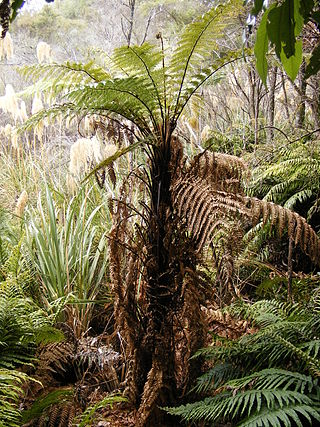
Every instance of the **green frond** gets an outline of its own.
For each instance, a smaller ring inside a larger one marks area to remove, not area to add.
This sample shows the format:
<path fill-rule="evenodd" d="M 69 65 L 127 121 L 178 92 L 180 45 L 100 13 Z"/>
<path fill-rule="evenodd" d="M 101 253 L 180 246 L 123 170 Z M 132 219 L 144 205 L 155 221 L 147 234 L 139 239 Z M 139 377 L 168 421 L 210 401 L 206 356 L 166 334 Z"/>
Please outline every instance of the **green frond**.
<path fill-rule="evenodd" d="M 266 327 L 273 323 L 278 322 L 285 322 L 283 321 L 292 322 L 296 322 L 298 318 L 301 321 L 304 317 L 305 313 L 305 309 L 301 305 L 297 303 L 293 304 L 291 303 L 274 300 L 260 300 L 247 307 L 245 313 L 242 312 L 243 307 L 238 307 L 237 305 L 233 305 L 230 307 L 230 311 L 235 314 L 241 315 L 245 315 L 246 318 L 251 320 L 255 322 L 262 327 Z"/>
<path fill-rule="evenodd" d="M 112 406 L 113 404 L 122 402 L 126 402 L 127 400 L 126 398 L 120 395 L 114 394 L 116 395 L 110 395 L 99 401 L 93 405 L 88 407 L 84 412 L 82 415 L 77 418 L 77 426 L 80 427 L 87 427 L 93 420 L 95 414 L 98 409 L 104 408 L 108 405 Z"/>
<path fill-rule="evenodd" d="M 229 51 L 220 58 L 216 58 L 211 62 L 210 66 L 205 65 L 205 66 L 199 68 L 197 72 L 193 73 L 190 79 L 184 81 L 181 92 L 180 96 L 176 105 L 176 118 L 178 118 L 184 108 L 188 103 L 191 97 L 196 93 L 198 89 L 206 83 L 210 82 L 210 84 L 213 84 L 213 76 L 217 73 L 223 68 L 227 65 L 236 61 L 237 61 L 243 57 L 243 50 L 237 50 L 233 51 Z M 220 81 L 220 77 L 216 77 L 216 82 Z"/>
<path fill-rule="evenodd" d="M 297 203 L 301 203 L 302 204 L 304 203 L 313 196 L 313 190 L 311 189 L 305 189 L 307 190 L 303 190 L 299 191 L 288 198 L 284 205 L 284 207 L 285 207 L 292 210 L 296 207 Z"/>
<path fill-rule="evenodd" d="M 266 369 L 244 377 L 225 382 L 214 397 L 207 398 L 202 401 L 174 408 L 165 408 L 170 414 L 180 416 L 187 421 L 205 420 L 210 422 L 234 420 L 240 425 L 276 425 L 282 426 L 282 421 L 291 427 L 291 418 L 299 425 L 303 425 L 304 410 L 310 415 L 310 419 L 318 420 L 320 415 L 320 409 L 316 402 L 317 397 L 313 394 L 317 387 L 317 383 L 309 376 L 294 372 L 278 369 Z M 271 419 L 274 424 L 269 424 Z"/>
<path fill-rule="evenodd" d="M 156 46 L 149 43 L 145 43 L 140 46 L 122 47 L 115 49 L 112 59 L 115 66 L 114 70 L 115 76 L 120 73 L 124 73 L 129 77 L 137 78 L 139 82 L 139 94 L 141 94 L 141 88 L 147 88 L 148 96 L 155 101 L 154 108 L 160 111 L 162 120 L 164 120 L 166 103 L 166 79 L 165 70 L 163 67 L 164 54 L 161 49 Z M 120 79 L 123 79 L 123 74 Z"/>
<path fill-rule="evenodd" d="M 300 348 L 308 354 L 314 358 L 318 358 L 319 360 L 320 350 L 320 339 L 315 339 L 302 344 L 301 344 Z"/>
<path fill-rule="evenodd" d="M 307 203 L 312 203 L 312 196 L 319 193 L 320 177 L 320 160 L 319 149 L 313 144 L 304 143 L 298 142 L 298 143 L 285 147 L 278 151 L 270 165 L 258 168 L 254 171 L 249 189 L 252 195 L 254 193 L 261 195 L 266 200 L 272 201 L 285 206 L 290 209 L 295 209 L 298 204 Z"/>
<path fill-rule="evenodd" d="M 19 399 L 23 394 L 22 383 L 23 383 L 30 379 L 26 374 L 15 370 L 8 370 L 0 367 L 0 426 L 7 427 L 21 427 L 21 412 L 18 406 Z"/>
<path fill-rule="evenodd" d="M 57 105 L 49 108 L 44 109 L 35 114 L 30 117 L 21 125 L 17 129 L 18 133 L 22 133 L 28 131 L 32 129 L 40 122 L 48 118 L 49 123 L 53 123 L 57 119 L 61 118 L 66 119 L 67 117 L 71 120 L 87 113 L 87 112 L 92 112 L 87 110 L 85 108 L 76 106 L 71 103 L 65 103 L 58 106 Z"/>
<path fill-rule="evenodd" d="M 195 391 L 199 393 L 206 392 L 217 389 L 219 387 L 224 383 L 231 379 L 236 377 L 240 374 L 239 370 L 233 365 L 229 363 L 222 363 L 216 365 L 210 369 L 204 374 L 197 379 L 197 383 L 195 389 Z"/>
<path fill-rule="evenodd" d="M 316 292 L 307 309 L 301 305 L 273 300 L 261 300 L 249 305 L 240 299 L 231 305 L 226 311 L 259 327 L 254 333 L 244 335 L 237 340 L 221 339 L 219 343 L 198 351 L 194 357 L 202 356 L 209 360 L 214 367 L 199 378 L 196 390 L 211 393 L 215 395 L 201 401 L 175 408 L 166 408 L 170 413 L 181 417 L 186 421 L 204 420 L 213 424 L 233 421 L 236 426 L 277 426 L 282 427 L 295 425 L 303 427 L 307 425 L 316 425 L 320 419 L 319 370 L 319 331 L 314 324 L 319 316 L 319 293 Z"/>
<path fill-rule="evenodd" d="M 257 419 L 261 420 L 259 425 L 282 426 L 281 421 L 284 421 L 286 426 L 291 427 L 290 417 L 300 420 L 301 411 L 305 411 L 314 419 L 320 419 L 319 409 L 315 407 L 313 401 L 307 396 L 296 391 L 271 389 L 264 389 L 260 390 L 254 389 L 252 390 L 229 392 L 222 393 L 212 398 L 208 398 L 203 401 L 187 405 L 172 409 L 165 408 L 171 415 L 180 415 L 184 420 L 189 421 L 203 420 L 213 422 L 220 420 L 238 420 L 246 416 L 248 416 L 243 422 L 237 425 L 250 425 L 249 422 L 254 423 Z M 269 424 L 269 420 L 276 424 Z"/>
<path fill-rule="evenodd" d="M 69 92 L 64 95 L 66 102 L 61 105 L 45 109 L 30 117 L 18 130 L 22 132 L 30 129 L 43 120 L 47 118 L 50 122 L 59 117 L 72 119 L 89 114 L 98 114 L 112 118 L 112 115 L 120 116 L 136 124 L 139 129 L 144 133 L 152 133 L 152 129 L 156 130 L 158 121 L 161 116 L 161 111 L 157 99 L 154 95 L 152 83 L 146 84 L 145 80 L 138 77 L 126 77 L 126 78 L 111 80 L 99 83 L 94 83 L 74 88 Z"/>
<path fill-rule="evenodd" d="M 38 64 L 24 67 L 20 69 L 20 73 L 26 78 L 35 81 L 36 83 L 26 89 L 19 94 L 20 96 L 33 94 L 37 92 L 42 93 L 49 93 L 53 96 L 56 96 L 77 87 L 108 80 L 111 76 L 103 68 L 97 65 L 94 61 L 91 61 L 86 64 L 65 62 L 65 64 Z"/>
<path fill-rule="evenodd" d="M 156 129 L 157 118 L 161 117 L 160 109 L 154 94 L 152 83 L 146 84 L 146 80 L 139 77 L 126 77 L 124 78 L 111 80 L 77 89 L 67 94 L 67 98 L 72 104 L 97 113 L 105 111 L 107 113 L 116 113 L 126 118 L 141 127 L 141 123 L 146 127 L 154 126 Z"/>
<path fill-rule="evenodd" d="M 238 427 L 258 427 L 263 425 L 265 427 L 291 427 L 294 423 L 299 427 L 304 427 L 306 422 L 312 426 L 315 420 L 320 422 L 320 413 L 318 407 L 313 407 L 307 404 L 295 404 L 297 403 L 279 408 L 271 411 L 267 408 L 255 415 L 238 424 Z"/>
<path fill-rule="evenodd" d="M 226 382 L 227 386 L 237 390 L 246 387 L 253 387 L 258 390 L 269 389 L 276 389 L 280 388 L 284 390 L 293 390 L 300 393 L 306 393 L 310 394 L 317 385 L 317 382 L 310 376 L 305 375 L 298 372 L 293 372 L 281 369 L 270 368 L 259 371 L 247 376 Z"/>
<path fill-rule="evenodd" d="M 304 362 L 306 366 L 312 375 L 319 377 L 320 375 L 320 360 L 315 357 L 311 356 L 307 353 L 303 351 L 298 347 L 290 342 L 286 339 L 278 335 L 274 337 L 277 340 L 285 347 L 291 352 Z"/>
<path fill-rule="evenodd" d="M 173 53 L 168 67 L 170 76 L 170 86 L 178 95 L 176 104 L 180 105 L 180 97 L 182 89 L 187 81 L 188 81 L 204 67 L 206 61 L 210 60 L 214 52 L 220 50 L 219 45 L 219 40 L 225 35 L 225 30 L 232 19 L 243 7 L 243 2 L 236 0 L 232 0 L 219 5 L 205 14 L 199 19 L 193 22 L 187 26 L 178 43 L 177 47 Z"/>

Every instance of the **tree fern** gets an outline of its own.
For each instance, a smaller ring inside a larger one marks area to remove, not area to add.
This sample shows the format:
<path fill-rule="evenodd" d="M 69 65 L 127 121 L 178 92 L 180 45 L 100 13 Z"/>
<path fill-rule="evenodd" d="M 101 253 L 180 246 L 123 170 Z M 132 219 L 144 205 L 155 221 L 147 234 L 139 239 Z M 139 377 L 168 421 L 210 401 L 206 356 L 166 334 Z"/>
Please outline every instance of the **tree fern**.
<path fill-rule="evenodd" d="M 110 277 L 115 300 L 115 325 L 126 345 L 125 351 L 129 366 L 125 392 L 138 407 L 137 426 L 152 425 L 159 421 L 157 407 L 164 405 L 167 397 L 173 400 L 184 393 L 193 376 L 189 356 L 205 337 L 204 328 L 199 334 L 198 329 L 202 323 L 201 300 L 198 283 L 204 281 L 197 267 L 202 249 L 208 244 L 212 246 L 212 254 L 219 271 L 222 285 L 228 286 L 232 271 L 233 249 L 228 241 L 232 227 L 236 236 L 241 233 L 242 224 L 255 224 L 261 220 L 281 230 L 288 227 L 288 233 L 310 256 L 315 262 L 319 262 L 319 241 L 315 233 L 303 219 L 294 213 L 268 202 L 245 197 L 240 180 L 241 161 L 232 160 L 240 169 L 229 167 L 224 157 L 218 154 L 210 164 L 224 172 L 221 177 L 214 173 L 208 174 L 208 181 L 199 160 L 198 175 L 193 173 L 183 153 L 182 142 L 175 133 L 179 117 L 192 96 L 212 75 L 238 56 L 238 52 L 227 52 L 216 56 L 215 49 L 226 33 L 227 24 L 241 9 L 239 0 L 224 3 L 193 22 L 182 36 L 173 52 L 165 51 L 161 34 L 157 35 L 160 48 L 149 45 L 116 49 L 106 67 L 105 74 L 97 67 L 97 78 L 81 64 L 64 67 L 53 65 L 43 69 L 43 73 L 30 69 L 30 76 L 41 77 L 45 90 L 53 90 L 59 104 L 39 113 L 24 125 L 23 129 L 48 116 L 60 113 L 64 116 L 80 117 L 95 113 L 117 122 L 130 121 L 135 136 L 141 144 L 146 155 L 145 168 L 138 181 L 143 183 L 149 201 L 140 203 L 141 209 L 133 208 L 129 214 L 130 187 L 136 184 L 136 171 L 130 174 L 122 187 L 109 238 L 110 250 Z M 61 266 L 66 265 L 63 231 L 59 235 L 54 203 L 51 208 L 48 226 L 42 218 L 43 228 L 33 224 L 33 235 L 39 251 L 39 259 L 49 293 L 57 291 L 62 299 L 66 290 L 65 271 Z M 217 350 L 215 357 L 224 363 L 237 356 L 244 363 L 253 359 L 262 349 L 270 337 L 262 336 L 245 353 L 246 341 Z M 288 390 L 285 402 L 306 403 Z M 50 253 L 62 255 L 55 265 L 47 260 Z M 268 362 L 261 356 L 259 361 L 263 369 Z M 176 339 L 179 333 L 185 342 L 185 347 Z M 280 352 L 292 353 L 280 343 Z M 181 330 L 184 324 L 191 325 L 188 332 Z M 137 222 L 132 222 L 132 211 L 138 218 Z M 273 397 L 279 404 L 281 397 Z M 177 321 L 177 312 L 183 317 Z M 62 78 L 61 86 L 56 80 Z M 63 277 L 54 277 L 57 272 Z"/>
<path fill-rule="evenodd" d="M 176 48 L 167 60 L 162 42 L 160 47 L 145 43 L 141 46 L 123 47 L 116 49 L 105 65 L 111 72 L 94 63 L 82 64 L 68 63 L 60 65 L 56 64 L 49 64 L 25 67 L 22 71 L 24 75 L 38 82 L 26 90 L 25 95 L 39 91 L 50 93 L 54 96 L 62 96 L 62 103 L 69 103 L 69 110 L 65 110 L 68 115 L 72 110 L 82 114 L 93 113 L 122 116 L 136 124 L 142 133 L 165 134 L 164 130 L 165 126 L 171 126 L 173 130 L 182 111 L 191 96 L 207 78 L 225 64 L 241 56 L 241 52 L 228 52 L 222 55 L 212 62 L 212 53 L 218 45 L 218 40 L 223 37 L 228 22 L 238 15 L 243 4 L 237 0 L 218 6 L 187 27 Z M 50 116 L 55 110 L 54 106 L 37 116 L 38 120 L 46 116 Z M 212 45 L 212 50 L 208 49 L 208 42 Z M 34 123 L 36 119 L 32 118 L 30 123 Z M 62 106 L 61 113 L 65 112 Z"/>

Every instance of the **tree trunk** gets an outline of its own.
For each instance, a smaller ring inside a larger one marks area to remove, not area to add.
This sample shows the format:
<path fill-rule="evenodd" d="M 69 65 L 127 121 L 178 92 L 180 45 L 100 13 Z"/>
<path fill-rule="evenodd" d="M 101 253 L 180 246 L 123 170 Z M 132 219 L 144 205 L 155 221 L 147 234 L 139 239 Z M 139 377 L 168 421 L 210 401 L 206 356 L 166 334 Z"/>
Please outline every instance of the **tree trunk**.
<path fill-rule="evenodd" d="M 135 4 L 135 0 L 128 0 L 128 3 L 124 3 L 124 7 L 125 5 L 129 10 L 129 17 L 128 17 L 124 15 L 121 19 L 121 21 L 122 31 L 125 37 L 127 44 L 128 48 L 131 44 L 132 35 L 134 22 Z"/>
<path fill-rule="evenodd" d="M 286 82 L 284 73 L 281 70 L 281 83 L 284 96 L 284 106 L 286 114 L 286 119 L 289 120 L 290 120 L 289 105 L 287 93 L 286 86 Z"/>
<path fill-rule="evenodd" d="M 174 341 L 175 335 L 174 324 L 179 302 L 178 298 L 181 294 L 183 278 L 181 274 L 179 261 L 176 256 L 173 245 L 178 243 L 175 239 L 174 216 L 171 197 L 172 171 L 171 170 L 173 149 L 170 135 L 160 146 L 155 148 L 153 153 L 154 157 L 150 172 L 151 182 L 151 195 L 150 226 L 148 234 L 148 250 L 149 258 L 146 266 L 148 281 L 146 288 L 146 296 L 147 306 L 146 317 L 147 321 L 145 334 L 143 340 L 143 351 L 146 363 L 143 375 L 143 381 L 139 388 L 143 385 L 141 404 L 139 408 L 139 422 L 141 426 L 148 425 L 153 426 L 165 422 L 169 427 L 171 421 L 164 413 L 160 413 L 156 408 L 160 406 L 177 404 L 178 392 L 175 377 L 175 348 Z"/>
<path fill-rule="evenodd" d="M 199 347 L 204 346 L 206 337 L 200 302 L 201 296 L 196 286 L 193 277 L 196 265 L 195 251 L 173 210 L 171 194 L 173 174 L 176 174 L 181 154 L 178 143 L 169 136 L 165 141 L 153 148 L 152 159 L 150 170 L 150 193 L 151 201 L 144 239 L 144 247 L 136 250 L 146 254 L 144 265 L 146 279 L 144 285 L 143 295 L 138 302 L 136 288 L 138 265 L 138 257 L 132 254 L 126 266 L 126 281 L 122 280 L 113 269 L 120 270 L 116 257 L 110 258 L 111 279 L 113 283 L 119 282 L 116 292 L 119 296 L 115 298 L 115 308 L 116 328 L 127 344 L 127 353 L 128 365 L 126 393 L 138 409 L 136 425 L 140 427 L 170 426 L 177 425 L 177 420 L 158 408 L 165 406 L 172 406 L 182 403 L 181 399 L 190 388 L 190 384 L 199 376 L 199 361 L 190 363 L 189 358 Z M 120 228 L 125 222 L 124 214 L 120 214 Z M 114 247 L 113 251 L 120 250 Z"/>
<path fill-rule="evenodd" d="M 306 106 L 306 88 L 307 86 L 305 78 L 305 74 L 306 64 L 304 59 L 303 61 L 298 75 L 299 89 L 298 104 L 298 108 L 296 120 L 296 127 L 300 129 L 304 127 L 305 118 Z"/>
<path fill-rule="evenodd" d="M 269 142 L 272 142 L 274 136 L 274 132 L 273 125 L 274 127 L 275 105 L 275 92 L 277 80 L 277 73 L 278 67 L 276 66 L 272 68 L 270 78 L 270 84 L 268 104 L 268 124 L 269 128 L 267 130 L 267 137 Z"/>
<path fill-rule="evenodd" d="M 310 78 L 311 82 L 312 91 L 310 103 L 311 108 L 314 121 L 314 124 L 315 128 L 320 128 L 320 94 L 319 96 L 320 84 L 319 77 L 320 76 L 316 75 Z"/>

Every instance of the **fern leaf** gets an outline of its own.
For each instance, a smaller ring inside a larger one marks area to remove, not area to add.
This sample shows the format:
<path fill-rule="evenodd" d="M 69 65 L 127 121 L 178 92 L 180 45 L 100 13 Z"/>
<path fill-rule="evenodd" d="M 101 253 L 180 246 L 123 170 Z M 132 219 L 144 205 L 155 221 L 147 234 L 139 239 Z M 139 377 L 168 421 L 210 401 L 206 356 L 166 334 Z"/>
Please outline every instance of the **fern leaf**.
<path fill-rule="evenodd" d="M 255 415 L 250 417 L 244 421 L 239 424 L 238 423 L 238 427 L 258 427 L 263 425 L 265 427 L 291 427 L 294 421 L 298 427 L 305 427 L 305 418 L 310 425 L 312 425 L 312 419 L 320 421 L 320 414 L 318 409 L 315 409 L 307 404 L 293 404 L 288 406 L 287 406 L 270 411 L 270 409 L 264 409 L 259 413 Z"/>
<path fill-rule="evenodd" d="M 195 68 L 199 70 L 199 62 L 202 65 L 198 58 L 202 59 L 202 64 L 206 60 L 210 58 L 211 53 L 208 49 L 208 45 L 212 46 L 212 50 L 217 50 L 214 45 L 223 35 L 228 23 L 234 12 L 238 13 L 242 6 L 241 1 L 234 1 L 218 5 L 217 7 L 212 9 L 200 19 L 192 23 L 187 27 L 182 36 L 177 47 L 172 56 L 169 66 L 169 70 L 171 79 L 170 84 L 173 89 L 178 90 L 176 105 L 180 105 L 180 96 L 186 80 L 191 76 L 195 76 Z"/>

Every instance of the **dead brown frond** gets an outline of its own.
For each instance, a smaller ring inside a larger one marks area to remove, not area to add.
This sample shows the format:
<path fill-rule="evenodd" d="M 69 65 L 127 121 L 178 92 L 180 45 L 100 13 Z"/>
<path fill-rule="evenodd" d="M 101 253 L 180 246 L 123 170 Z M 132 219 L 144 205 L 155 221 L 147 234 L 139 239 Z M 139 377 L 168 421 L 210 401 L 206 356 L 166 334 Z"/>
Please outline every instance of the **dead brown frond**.
<path fill-rule="evenodd" d="M 56 404 L 52 405 L 43 413 L 39 419 L 33 421 L 31 425 L 29 422 L 28 426 L 33 427 L 73 427 L 73 421 L 76 415 L 76 407 L 74 401 L 70 401 L 68 402 L 64 402 L 60 404 Z"/>
<path fill-rule="evenodd" d="M 196 377 L 200 375 L 201 371 L 201 365 L 197 359 L 190 362 L 191 356 L 200 348 L 204 347 L 207 343 L 206 337 L 207 329 L 205 319 L 201 307 L 205 302 L 206 296 L 203 292 L 206 288 L 198 274 L 193 274 L 189 272 L 187 277 L 185 277 L 182 292 L 183 305 L 176 316 L 175 327 L 175 373 L 177 385 L 182 398 L 188 390 L 188 386 L 194 383 Z"/>
<path fill-rule="evenodd" d="M 139 409 L 137 419 L 137 427 L 141 427 L 145 426 L 148 419 L 151 413 L 154 409 L 156 401 L 159 399 L 159 395 L 163 389 L 163 375 L 162 364 L 158 359 L 153 359 L 152 367 L 148 374 L 147 380 L 144 387 L 142 399 Z"/>
<path fill-rule="evenodd" d="M 291 240 L 304 251 L 316 265 L 320 260 L 320 241 L 315 232 L 303 217 L 287 209 L 270 202 L 244 196 L 241 185 L 241 181 L 245 166 L 242 160 L 233 156 L 215 155 L 208 153 L 201 153 L 191 164 L 185 174 L 181 173 L 172 186 L 172 202 L 175 214 L 184 224 L 188 234 L 194 244 L 198 254 L 202 253 L 205 246 L 207 255 L 211 257 L 215 271 L 216 293 L 214 298 L 220 300 L 220 304 L 228 302 L 234 297 L 239 295 L 239 290 L 235 283 L 234 264 L 243 245 L 243 237 L 247 230 L 260 222 L 264 225 L 268 224 L 270 228 L 276 230 L 281 237 L 285 232 Z M 250 236 L 255 236 L 253 231 Z"/>
<path fill-rule="evenodd" d="M 75 350 L 74 344 L 69 342 L 60 342 L 46 345 L 40 349 L 38 357 L 37 374 L 40 378 L 46 378 L 49 376 L 51 377 L 64 378 L 69 368 L 72 363 L 73 357 Z"/>
<path fill-rule="evenodd" d="M 212 307 L 205 308 L 203 307 L 204 314 L 207 322 L 209 326 L 209 330 L 215 334 L 221 337 L 231 339 L 237 339 L 246 334 L 252 333 L 255 329 L 249 324 L 247 320 L 243 320 L 233 316 L 231 314 L 220 309 L 216 309 Z"/>
<path fill-rule="evenodd" d="M 27 400 L 32 402 L 36 399 L 41 402 L 42 398 L 47 403 L 47 407 L 41 409 L 41 413 L 35 413 L 33 420 L 24 427 L 52 426 L 56 427 L 67 427 L 71 426 L 76 413 L 82 412 L 91 404 L 104 397 L 111 392 L 119 391 L 122 387 L 120 381 L 123 381 L 125 368 L 123 357 L 110 346 L 107 336 L 102 335 L 95 337 L 84 337 L 80 339 L 75 339 L 70 342 L 63 342 L 46 345 L 40 350 L 34 376 L 39 381 L 39 385 L 29 390 Z"/>
<path fill-rule="evenodd" d="M 316 265 L 320 263 L 320 241 L 316 233 L 303 217 L 296 213 L 288 209 L 270 202 L 263 201 L 255 198 L 244 197 L 244 204 L 250 209 L 251 215 L 251 221 L 253 226 L 262 220 L 263 224 L 269 222 L 272 227 L 276 228 L 281 236 L 286 231 L 289 238 L 292 238 L 295 244 L 300 246 L 301 248 L 310 258 Z"/>
<path fill-rule="evenodd" d="M 206 151 L 201 153 L 194 158 L 189 168 L 189 173 L 210 183 L 216 190 L 237 193 L 242 192 L 242 182 L 244 173 L 247 169 L 246 165 L 242 159 L 236 156 L 230 155 L 223 153 L 214 153 Z"/>
<path fill-rule="evenodd" d="M 228 221 L 239 218 L 250 219 L 251 212 L 244 203 L 243 196 L 236 194 L 217 191 L 212 186 L 202 179 L 197 178 L 195 179 L 189 178 L 185 180 L 180 179 L 173 189 L 173 201 L 174 207 L 179 217 L 185 221 L 191 236 L 196 242 L 198 251 L 202 250 L 205 243 L 210 243 L 221 230 L 224 227 L 228 228 Z"/>
<path fill-rule="evenodd" d="M 177 181 L 173 189 L 173 205 L 178 215 L 185 223 L 191 236 L 196 243 L 199 251 L 203 249 L 204 245 L 214 241 L 224 230 L 230 231 L 230 222 L 241 221 L 243 229 L 247 228 L 249 224 L 254 225 L 261 221 L 265 224 L 270 223 L 271 227 L 275 227 L 281 236 L 286 230 L 289 237 L 294 240 L 295 245 L 299 245 L 316 265 L 320 260 L 320 240 L 312 228 L 303 217 L 292 211 L 276 204 L 254 198 L 246 197 L 241 194 L 229 193 L 215 190 L 214 186 L 208 184 L 202 179 L 189 177 Z"/>

